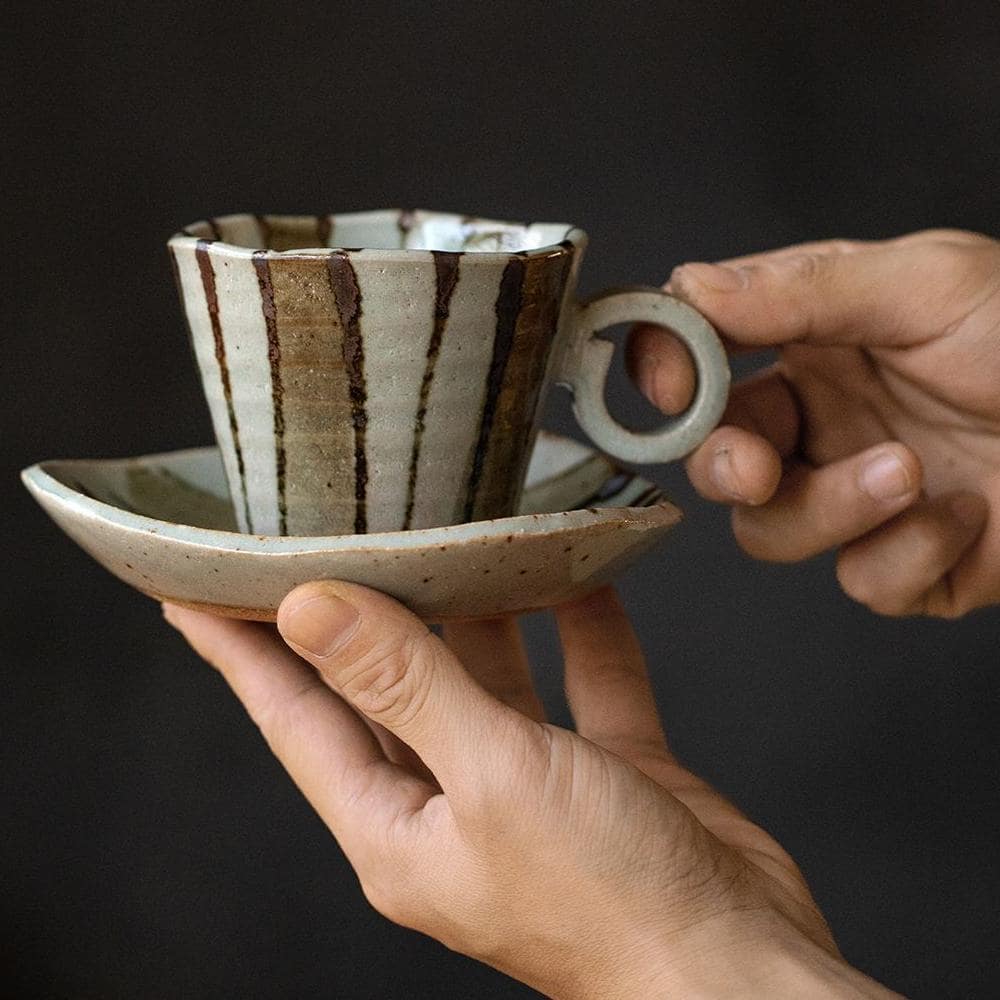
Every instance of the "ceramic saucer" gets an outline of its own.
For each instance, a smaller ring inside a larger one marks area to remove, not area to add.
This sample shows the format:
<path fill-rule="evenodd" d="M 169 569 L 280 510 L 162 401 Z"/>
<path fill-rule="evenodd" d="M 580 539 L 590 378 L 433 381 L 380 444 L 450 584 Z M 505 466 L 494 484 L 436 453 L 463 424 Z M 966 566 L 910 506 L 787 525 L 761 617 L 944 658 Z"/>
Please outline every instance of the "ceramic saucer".
<path fill-rule="evenodd" d="M 493 616 L 543 608 L 583 594 L 612 579 L 662 537 L 682 516 L 651 482 L 616 467 L 607 457 L 575 441 L 545 433 L 538 435 L 518 516 L 431 529 L 332 537 L 286 537 L 239 534 L 236 529 L 218 449 L 200 448 L 126 459 L 47 461 L 24 470 L 21 477 L 33 496 L 64 532 L 113 574 L 150 597 L 235 617 L 274 621 L 279 602 L 294 586 L 313 579 L 332 578 L 357 582 L 394 595 L 428 622 Z"/>

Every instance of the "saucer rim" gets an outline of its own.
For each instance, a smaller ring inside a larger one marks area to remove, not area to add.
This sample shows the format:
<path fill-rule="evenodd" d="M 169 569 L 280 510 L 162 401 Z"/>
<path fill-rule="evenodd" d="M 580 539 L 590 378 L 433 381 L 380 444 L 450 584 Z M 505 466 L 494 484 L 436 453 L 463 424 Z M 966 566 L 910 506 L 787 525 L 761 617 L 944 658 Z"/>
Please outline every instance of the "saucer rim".
<path fill-rule="evenodd" d="M 587 507 L 555 512 L 526 514 L 429 528 L 326 536 L 283 536 L 250 534 L 167 521 L 132 511 L 86 495 L 69 486 L 54 474 L 56 470 L 81 466 L 143 464 L 187 454 L 203 454 L 217 450 L 216 446 L 201 446 L 120 458 L 43 460 L 22 470 L 20 476 L 26 488 L 37 498 L 44 496 L 63 507 L 74 509 L 81 515 L 116 525 L 121 528 L 155 534 L 179 542 L 217 551 L 238 551 L 271 555 L 305 552 L 385 551 L 467 543 L 491 536 L 508 534 L 521 536 L 566 531 L 602 522 L 641 523 L 645 525 L 662 520 L 678 523 L 683 517 L 683 512 L 665 496 L 646 506 Z"/>

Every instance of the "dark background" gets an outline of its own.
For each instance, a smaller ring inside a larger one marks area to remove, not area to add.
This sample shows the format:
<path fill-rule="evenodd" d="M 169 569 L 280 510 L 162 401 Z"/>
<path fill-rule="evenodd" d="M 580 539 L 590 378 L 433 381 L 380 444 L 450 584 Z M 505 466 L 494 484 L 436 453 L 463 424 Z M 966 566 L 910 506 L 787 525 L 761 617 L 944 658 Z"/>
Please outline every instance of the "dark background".
<path fill-rule="evenodd" d="M 207 443 L 211 428 L 187 349 L 163 242 L 181 223 L 230 211 L 320 211 L 403 205 L 580 223 L 592 236 L 584 289 L 625 282 L 659 283 L 673 265 L 824 236 L 886 236 L 936 224 L 1000 233 L 1000 18 L 995 4 L 838 4 L 825 16 L 767 4 L 368 3 L 35 6 L 5 20 L 2 472 L 4 569 L 0 821 L 0 993 L 20 997 L 515 997 L 530 991 L 373 914 L 331 838 L 282 773 L 226 688 L 161 621 L 158 607 L 114 580 L 53 528 L 16 482 L 16 469 L 46 457 L 120 456 Z M 998 996 L 998 612 L 987 610 L 956 624 L 877 619 L 839 594 L 828 557 L 794 568 L 753 564 L 734 547 L 724 513 L 693 499 L 678 468 L 656 472 L 689 513 L 684 525 L 621 584 L 651 657 L 658 695 L 676 750 L 780 839 L 801 864 L 849 960 L 913 997 Z M 541 683 L 560 720 L 558 653 L 547 617 L 527 621 Z M 640 412 L 623 379 L 614 388 L 619 412 Z M 551 403 L 550 426 L 573 427 L 563 398 Z"/>

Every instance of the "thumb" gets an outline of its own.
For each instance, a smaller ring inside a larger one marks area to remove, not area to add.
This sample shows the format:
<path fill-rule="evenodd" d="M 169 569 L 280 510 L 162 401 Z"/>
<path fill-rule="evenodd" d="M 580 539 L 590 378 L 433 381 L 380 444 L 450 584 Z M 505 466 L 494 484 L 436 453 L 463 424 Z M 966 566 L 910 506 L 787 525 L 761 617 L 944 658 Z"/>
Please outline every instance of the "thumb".
<path fill-rule="evenodd" d="M 959 239 L 930 232 L 883 242 L 832 241 L 782 249 L 723 264 L 689 263 L 676 268 L 670 277 L 670 291 L 699 310 L 735 345 L 765 347 L 796 341 L 834 345 L 908 346 L 935 336 L 968 312 L 982 292 L 985 268 L 996 266 L 995 254 L 984 253 L 985 240 Z"/>
<path fill-rule="evenodd" d="M 326 683 L 361 714 L 378 723 L 416 751 L 444 788 L 475 772 L 482 756 L 495 760 L 503 744 L 501 730 L 508 731 L 521 717 L 478 686 L 447 647 L 418 618 L 390 597 L 354 584 L 322 581 L 302 585 L 286 596 L 278 611 L 277 626 L 288 645 L 316 668 Z"/>

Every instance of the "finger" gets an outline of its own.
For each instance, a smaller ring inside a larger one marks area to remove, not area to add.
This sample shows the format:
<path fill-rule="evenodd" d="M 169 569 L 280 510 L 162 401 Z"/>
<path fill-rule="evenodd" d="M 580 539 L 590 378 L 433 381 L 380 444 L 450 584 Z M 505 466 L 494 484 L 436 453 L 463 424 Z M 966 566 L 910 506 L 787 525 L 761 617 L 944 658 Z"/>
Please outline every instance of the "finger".
<path fill-rule="evenodd" d="M 487 692 L 517 711 L 539 722 L 544 721 L 544 710 L 535 691 L 520 629 L 515 617 L 447 623 L 444 628 L 444 641 L 468 672 Z"/>
<path fill-rule="evenodd" d="M 739 427 L 723 426 L 715 430 L 706 440 L 685 462 L 690 481 L 699 494 L 706 499 L 719 503 L 755 505 L 764 504 L 772 498 L 779 485 L 782 473 L 781 457 L 768 441 Z"/>
<path fill-rule="evenodd" d="M 769 440 L 783 457 L 791 454 L 798 442 L 800 423 L 798 402 L 781 368 L 776 365 L 754 373 L 734 384 L 721 423 L 740 426 Z M 660 328 L 637 326 L 632 332 L 629 343 L 629 370 L 637 385 L 649 401 L 667 415 L 681 412 L 689 405 L 695 382 L 694 370 L 686 355 L 682 358 L 678 355 L 679 342 Z"/>
<path fill-rule="evenodd" d="M 717 502 L 758 506 L 770 500 L 778 487 L 783 470 L 781 459 L 790 456 L 797 446 L 800 429 L 800 417 L 798 403 L 781 371 L 775 366 L 743 380 L 734 386 L 721 424 L 687 460 L 686 469 L 693 486 L 704 498 Z"/>
<path fill-rule="evenodd" d="M 853 253 L 873 245 L 874 241 L 865 241 L 849 239 L 836 238 L 814 241 L 808 241 L 764 251 L 760 251 L 714 262 L 723 266 L 732 267 L 760 263 L 780 257 L 785 257 L 803 253 L 826 254 L 840 254 Z"/>
<path fill-rule="evenodd" d="M 922 470 L 918 457 L 904 445 L 894 442 L 875 446 L 861 453 L 817 469 L 797 464 L 786 473 L 776 494 L 769 502 L 759 507 L 739 506 L 734 509 L 732 519 L 734 534 L 742 548 L 756 558 L 771 561 L 788 562 L 801 560 L 856 539 L 889 520 L 916 500 L 921 490 Z"/>
<path fill-rule="evenodd" d="M 487 693 L 471 678 L 447 646 L 407 609 L 387 596 L 354 584 L 322 581 L 298 587 L 282 601 L 278 614 L 278 627 L 287 644 L 318 669 L 326 683 L 364 715 L 397 736 L 420 756 L 447 794 L 450 788 L 478 782 L 489 769 L 502 766 L 509 751 L 510 734 L 532 724 Z"/>
<path fill-rule="evenodd" d="M 632 326 L 627 339 L 625 355 L 626 370 L 642 394 L 665 415 L 677 415 L 685 411 L 691 404 L 697 384 L 697 375 L 691 356 L 682 342 L 666 328 L 643 323 Z M 728 340 L 723 336 L 724 347 L 730 355 L 746 354 L 754 350 Z"/>
<path fill-rule="evenodd" d="M 664 414 L 673 415 L 680 414 L 689 407 L 693 399 L 697 381 L 695 369 L 689 353 L 681 341 L 664 328 L 645 324 L 638 324 L 631 329 L 626 345 L 625 358 L 627 371 L 643 395 Z"/>
<path fill-rule="evenodd" d="M 756 261 L 735 266 L 698 263 L 683 264 L 670 275 L 671 292 L 699 310 L 730 339 L 744 345 L 771 346 L 798 340 L 819 344 L 902 346 L 918 343 L 940 330 L 947 319 L 943 310 L 965 313 L 971 267 L 977 276 L 989 262 L 976 245 L 951 242 L 886 241 L 845 253 L 805 251 L 764 255 Z"/>
<path fill-rule="evenodd" d="M 643 654 L 630 623 L 614 591 L 610 588 L 604 588 L 580 600 L 559 606 L 555 612 L 565 662 L 564 681 L 567 698 L 579 735 L 628 759 L 667 752 L 666 741 L 649 681 Z"/>
<path fill-rule="evenodd" d="M 791 456 L 799 444 L 801 428 L 801 415 L 798 400 L 781 367 L 776 365 L 758 372 L 737 382 L 732 389 L 722 423 L 738 426 L 767 440 L 782 458 Z"/>
<path fill-rule="evenodd" d="M 988 504 L 982 496 L 970 493 L 958 493 L 915 505 L 885 525 L 841 549 L 837 563 L 837 578 L 847 594 L 877 613 L 892 616 L 927 614 L 944 617 L 955 616 L 949 574 L 981 533 L 988 515 Z"/>
<path fill-rule="evenodd" d="M 417 812 L 437 790 L 386 760 L 373 734 L 349 707 L 269 629 L 253 623 L 224 619 L 166 604 L 164 617 L 182 633 L 197 653 L 219 670 L 261 731 L 276 756 L 356 865 L 371 853 L 373 840 L 400 818 Z"/>

